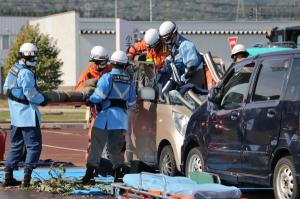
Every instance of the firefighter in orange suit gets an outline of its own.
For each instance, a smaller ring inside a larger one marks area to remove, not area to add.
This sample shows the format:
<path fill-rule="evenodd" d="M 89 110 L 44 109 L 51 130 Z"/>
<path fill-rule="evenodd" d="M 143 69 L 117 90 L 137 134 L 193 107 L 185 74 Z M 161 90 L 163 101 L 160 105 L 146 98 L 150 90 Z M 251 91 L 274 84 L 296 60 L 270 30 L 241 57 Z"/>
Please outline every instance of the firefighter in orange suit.
<path fill-rule="evenodd" d="M 76 88 L 75 86 L 76 91 L 81 91 L 84 87 L 86 81 L 91 80 L 99 80 L 102 75 L 111 71 L 112 67 L 108 64 L 109 56 L 106 49 L 104 47 L 100 46 L 96 46 L 92 48 L 90 55 L 90 66 L 82 73 L 78 82 L 77 83 Z M 89 139 L 88 150 L 89 150 L 90 146 L 91 130 L 93 126 L 95 117 L 96 117 L 96 112 L 95 108 L 91 107 L 90 110 L 89 128 L 88 133 Z M 86 159 L 88 155 L 88 151 L 87 150 L 86 157 Z"/>
<path fill-rule="evenodd" d="M 139 54 L 146 53 L 147 51 L 147 46 L 144 40 L 141 40 L 135 43 L 131 46 L 129 47 L 127 51 L 127 55 L 130 60 L 133 60 L 136 55 L 141 55 Z"/>
<path fill-rule="evenodd" d="M 146 61 L 149 62 L 153 62 L 155 66 L 155 69 L 158 70 L 163 66 L 166 58 L 169 54 L 169 51 L 167 47 L 161 39 L 159 35 L 159 34 L 158 30 L 154 29 L 150 29 L 146 31 L 144 38 L 144 40 L 146 44 L 148 51 L 147 49 Z"/>

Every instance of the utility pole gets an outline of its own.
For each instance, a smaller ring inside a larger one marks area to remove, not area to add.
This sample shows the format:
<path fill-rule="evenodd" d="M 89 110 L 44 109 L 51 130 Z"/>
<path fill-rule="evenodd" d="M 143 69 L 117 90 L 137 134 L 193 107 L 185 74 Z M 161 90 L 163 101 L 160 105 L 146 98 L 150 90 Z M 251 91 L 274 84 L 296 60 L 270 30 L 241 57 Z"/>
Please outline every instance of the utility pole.
<path fill-rule="evenodd" d="M 241 20 L 239 19 L 244 19 L 245 17 L 245 7 L 244 0 L 238 0 L 236 14 L 236 21 Z"/>
<path fill-rule="evenodd" d="M 3 96 L 3 91 L 4 77 L 4 67 L 2 65 L 3 61 L 2 63 L 2 60 L 0 60 L 0 65 L 1 63 L 0 68 L 0 98 L 2 94 Z"/>
<path fill-rule="evenodd" d="M 255 14 L 255 21 L 257 21 L 258 11 L 258 5 L 256 0 Z"/>
<path fill-rule="evenodd" d="M 296 16 L 296 0 L 292 0 L 292 12 L 290 16 L 291 16 L 290 20 L 295 20 Z"/>
<path fill-rule="evenodd" d="M 118 8 L 117 9 L 118 4 L 118 0 L 115 0 L 115 18 L 119 17 L 118 16 L 118 12 L 117 14 Z"/>
<path fill-rule="evenodd" d="M 149 8 L 150 12 L 150 22 L 152 22 L 152 0 L 149 0 L 149 6 L 150 10 Z"/>
<path fill-rule="evenodd" d="M 259 5 L 258 7 L 259 0 L 256 0 L 256 13 L 255 11 L 256 17 L 255 16 L 256 20 L 257 23 L 258 20 L 258 13 L 259 7 L 258 9 Z"/>

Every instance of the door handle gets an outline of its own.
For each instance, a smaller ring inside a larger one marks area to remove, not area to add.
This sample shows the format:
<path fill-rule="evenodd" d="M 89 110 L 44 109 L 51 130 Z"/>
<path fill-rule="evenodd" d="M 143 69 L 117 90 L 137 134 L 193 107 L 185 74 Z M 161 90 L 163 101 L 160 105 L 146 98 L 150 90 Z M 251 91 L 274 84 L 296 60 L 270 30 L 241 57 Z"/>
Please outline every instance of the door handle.
<path fill-rule="evenodd" d="M 276 110 L 274 109 L 268 109 L 267 112 L 267 117 L 269 118 L 273 118 L 276 114 Z"/>
<path fill-rule="evenodd" d="M 236 120 L 239 116 L 240 112 L 239 114 L 239 111 L 232 111 L 230 116 L 231 120 Z"/>

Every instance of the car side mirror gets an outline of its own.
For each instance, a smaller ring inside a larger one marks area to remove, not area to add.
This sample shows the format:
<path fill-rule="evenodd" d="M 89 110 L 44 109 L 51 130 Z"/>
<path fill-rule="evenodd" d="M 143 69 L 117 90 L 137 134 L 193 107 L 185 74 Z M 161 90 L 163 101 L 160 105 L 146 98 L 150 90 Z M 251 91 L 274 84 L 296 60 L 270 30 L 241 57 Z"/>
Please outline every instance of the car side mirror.
<path fill-rule="evenodd" d="M 138 96 L 143 100 L 152 101 L 150 100 L 155 100 L 156 95 L 155 94 L 155 90 L 151 87 L 143 87 L 139 89 Z"/>

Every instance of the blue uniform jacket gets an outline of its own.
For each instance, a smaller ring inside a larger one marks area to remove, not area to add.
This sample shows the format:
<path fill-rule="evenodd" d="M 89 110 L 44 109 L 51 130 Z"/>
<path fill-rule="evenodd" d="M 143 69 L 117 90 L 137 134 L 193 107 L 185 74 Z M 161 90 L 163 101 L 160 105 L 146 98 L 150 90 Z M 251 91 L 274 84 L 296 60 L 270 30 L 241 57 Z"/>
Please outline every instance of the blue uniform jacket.
<path fill-rule="evenodd" d="M 187 69 L 191 67 L 196 67 L 196 69 L 200 69 L 203 68 L 203 59 L 202 57 L 197 50 L 194 44 L 193 43 L 182 36 L 181 35 L 177 35 L 176 41 L 175 45 L 172 46 L 170 55 L 166 58 L 167 62 L 173 60 L 177 69 L 179 70 L 179 74 L 182 75 L 185 71 L 185 69 Z"/>
<path fill-rule="evenodd" d="M 89 98 L 92 103 L 96 104 L 101 103 L 102 107 L 102 111 L 98 112 L 94 123 L 94 127 L 107 130 L 119 130 L 121 129 L 127 132 L 128 130 L 128 115 L 127 110 L 119 107 L 110 107 L 110 99 L 118 99 L 125 100 L 127 104 L 127 107 L 133 106 L 136 101 L 136 96 L 135 85 L 129 81 L 129 76 L 122 70 L 112 69 L 112 71 L 103 75 L 99 80 L 97 84 L 97 87 L 94 92 Z M 125 82 L 121 79 L 126 80 Z"/>
<path fill-rule="evenodd" d="M 3 87 L 5 95 L 10 88 L 14 97 L 19 99 L 23 99 L 27 98 L 29 105 L 23 104 L 10 99 L 8 101 L 10 112 L 11 125 L 18 127 L 36 127 L 36 115 L 38 118 L 39 123 L 41 123 L 41 115 L 39 111 L 37 106 L 44 101 L 44 97 L 37 89 L 35 77 L 33 72 L 25 67 L 24 63 L 20 61 L 20 62 L 16 63 L 9 72 L 6 79 Z"/>

